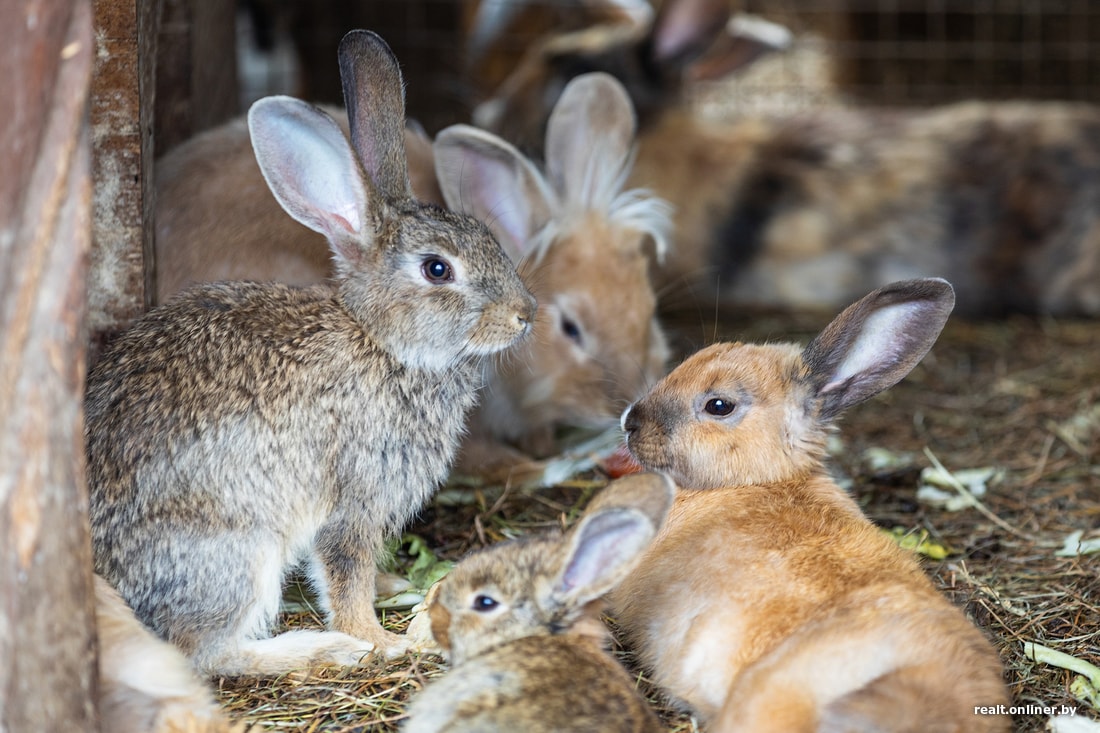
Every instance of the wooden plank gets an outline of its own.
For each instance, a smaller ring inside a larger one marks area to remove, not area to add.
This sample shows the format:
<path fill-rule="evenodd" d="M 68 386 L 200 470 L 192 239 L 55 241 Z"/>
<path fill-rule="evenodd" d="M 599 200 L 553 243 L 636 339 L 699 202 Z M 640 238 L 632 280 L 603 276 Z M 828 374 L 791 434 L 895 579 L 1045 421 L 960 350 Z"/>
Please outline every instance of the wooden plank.
<path fill-rule="evenodd" d="M 95 731 L 96 719 L 93 700 L 95 660 L 90 545 L 87 523 L 87 498 L 83 483 L 83 442 L 80 409 L 83 379 L 85 258 L 89 247 L 89 141 L 86 117 L 89 79 L 94 54 L 90 0 L 52 0 L 31 4 L 0 4 L 0 76 L 6 80 L 8 113 L 0 138 L 5 154 L 5 174 L 0 179 L 0 337 L 0 531 L 3 565 L 0 573 L 0 713 L 0 730 L 13 733 L 54 730 Z"/>
<path fill-rule="evenodd" d="M 163 11 L 157 43 L 155 144 L 157 157 L 193 135 L 227 120 L 238 113 L 240 104 L 236 56 L 236 3 L 219 0 L 163 0 Z"/>
<path fill-rule="evenodd" d="M 93 201 L 92 249 L 89 274 L 88 317 L 93 358 L 105 340 L 150 306 L 153 292 L 153 117 L 156 32 L 162 0 L 93 0 L 96 48 L 91 101 Z"/>

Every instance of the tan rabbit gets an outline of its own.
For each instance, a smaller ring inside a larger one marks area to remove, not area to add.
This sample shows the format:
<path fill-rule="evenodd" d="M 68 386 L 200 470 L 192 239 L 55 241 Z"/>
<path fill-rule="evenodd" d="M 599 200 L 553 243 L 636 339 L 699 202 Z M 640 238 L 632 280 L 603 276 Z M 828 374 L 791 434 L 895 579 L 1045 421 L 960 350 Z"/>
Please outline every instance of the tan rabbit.
<path fill-rule="evenodd" d="M 156 162 L 155 254 L 156 294 L 158 304 L 189 285 L 222 280 L 277 281 L 300 286 L 320 282 L 332 274 L 331 252 L 323 235 L 287 216 L 263 178 L 250 141 L 247 120 L 244 116 L 202 133 L 176 147 Z M 416 200 L 443 205 L 435 177 L 430 138 L 413 122 L 405 127 L 405 139 L 410 183 Z M 340 107 L 321 108 L 338 123 L 345 134 L 350 134 L 347 112 Z"/>
<path fill-rule="evenodd" d="M 98 710 L 103 731 L 113 733 L 244 733 L 245 725 L 231 725 L 207 688 L 197 677 L 188 660 L 173 646 L 158 638 L 140 622 L 115 590 L 101 577 L 96 574 L 94 582 L 99 660 Z"/>
<path fill-rule="evenodd" d="M 433 682 L 411 703 L 405 733 L 520 731 L 532 733 L 567 731 L 655 733 L 663 729 L 627 674 L 605 650 L 608 633 L 601 619 L 602 597 L 632 571 L 667 515 L 675 490 L 668 478 L 656 474 L 639 474 L 611 483 L 588 507 L 582 519 L 565 534 L 531 535 L 482 550 L 461 561 L 433 592 L 429 606 L 432 633 L 454 667 L 441 679 Z"/>
<path fill-rule="evenodd" d="M 667 204 L 639 190 L 623 190 L 622 183 L 629 170 L 634 134 L 634 115 L 623 87 L 605 73 L 578 76 L 565 89 L 548 122 L 545 176 L 514 148 L 495 136 L 462 124 L 442 130 L 434 144 L 439 183 L 449 208 L 485 221 L 514 260 L 541 306 L 531 340 L 496 362 L 471 423 L 471 435 L 464 444 L 460 468 L 477 471 L 519 460 L 522 455 L 545 456 L 551 451 L 555 430 L 562 425 L 598 427 L 613 426 L 622 409 L 664 373 L 669 348 L 656 317 L 656 297 L 649 283 L 649 258 L 664 256 L 666 231 L 670 226 Z"/>
<path fill-rule="evenodd" d="M 149 627 L 184 651 L 200 671 L 218 674 L 276 674 L 314 663 L 354 664 L 367 653 L 403 652 L 406 640 L 383 630 L 374 612 L 375 558 L 386 536 L 399 530 L 445 479 L 481 381 L 482 359 L 516 343 L 528 332 L 537 306 L 509 260 L 483 223 L 412 199 L 406 172 L 401 78 L 397 61 L 378 35 L 354 30 L 341 43 L 340 63 L 351 119 L 351 146 L 333 120 L 312 105 L 282 96 L 259 100 L 248 113 L 251 136 L 263 175 L 288 214 L 326 236 L 337 264 L 334 281 L 304 289 L 273 283 L 222 282 L 188 289 L 140 318 L 116 340 L 90 371 L 84 408 L 94 565 Z M 270 637 L 285 572 L 300 563 L 313 584 L 330 631 L 299 630 Z"/>
<path fill-rule="evenodd" d="M 906 731 L 969 732 L 1010 730 L 1008 716 L 976 716 L 974 707 L 1008 704 L 998 656 L 983 635 L 936 590 L 917 562 L 866 519 L 855 501 L 832 481 L 823 464 L 826 436 L 842 411 L 901 380 L 932 346 L 953 306 L 953 291 L 944 280 L 903 281 L 878 289 L 849 307 L 804 349 L 792 344 L 715 344 L 690 357 L 624 414 L 623 424 L 631 454 L 647 469 L 667 472 L 680 488 L 666 524 L 636 570 L 614 592 L 611 605 L 627 637 L 658 684 L 697 713 L 712 732 Z"/>
<path fill-rule="evenodd" d="M 732 305 L 839 308 L 873 288 L 898 279 L 937 275 L 950 277 L 956 288 L 960 313 L 993 315 L 1018 312 L 1100 316 L 1100 107 L 1081 104 L 975 102 L 909 110 L 852 109 L 837 105 L 795 114 L 752 117 L 733 113 L 720 122 L 701 119 L 685 100 L 686 82 L 739 70 L 779 43 L 762 33 L 728 34 L 728 0 L 667 0 L 647 33 L 592 31 L 560 37 L 533 48 L 496 96 L 474 113 L 479 124 L 521 145 L 537 137 L 557 91 L 576 73 L 606 70 L 625 85 L 642 121 L 636 161 L 628 185 L 647 187 L 673 204 L 677 219 L 670 258 L 655 274 L 664 305 Z"/>

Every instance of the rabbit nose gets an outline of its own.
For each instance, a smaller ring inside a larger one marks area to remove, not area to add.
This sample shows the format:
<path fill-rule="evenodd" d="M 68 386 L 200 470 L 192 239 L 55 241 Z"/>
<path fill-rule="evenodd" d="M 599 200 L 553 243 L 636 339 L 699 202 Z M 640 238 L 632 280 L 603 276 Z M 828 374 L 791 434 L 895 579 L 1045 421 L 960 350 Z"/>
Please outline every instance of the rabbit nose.
<path fill-rule="evenodd" d="M 633 414 L 634 405 L 632 404 L 625 409 L 620 418 L 620 424 L 623 432 L 628 434 L 636 431 L 639 426 L 637 419 Z"/>

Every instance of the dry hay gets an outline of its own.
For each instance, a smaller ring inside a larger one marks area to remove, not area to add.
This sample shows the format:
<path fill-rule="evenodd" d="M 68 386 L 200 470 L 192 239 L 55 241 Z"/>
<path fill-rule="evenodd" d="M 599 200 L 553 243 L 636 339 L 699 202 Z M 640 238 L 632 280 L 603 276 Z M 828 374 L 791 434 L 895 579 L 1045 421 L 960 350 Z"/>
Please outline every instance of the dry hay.
<path fill-rule="evenodd" d="M 911 534 L 926 532 L 929 539 L 953 551 L 945 560 L 925 560 L 925 567 L 946 594 L 982 628 L 1000 651 L 1016 706 L 1071 707 L 1096 720 L 1100 715 L 1069 694 L 1073 673 L 1025 658 L 1022 643 L 1033 641 L 1094 663 L 1100 662 L 1100 554 L 1058 558 L 1054 553 L 1075 529 L 1096 537 L 1100 514 L 1100 323 L 1018 319 L 986 322 L 952 321 L 932 352 L 906 380 L 883 395 L 852 410 L 843 423 L 834 462 L 838 474 L 852 478 L 852 490 L 875 523 Z M 416 655 L 386 663 L 349 670 L 324 669 L 271 680 L 220 680 L 219 692 L 231 715 L 276 731 L 397 731 L 408 698 L 445 669 L 437 657 Z M 431 505 L 413 530 L 444 558 L 457 559 L 470 549 L 543 527 L 571 522 L 606 479 L 597 472 L 534 494 L 490 485 L 466 489 L 471 501 L 459 506 Z M 805 341 L 825 323 L 827 315 L 723 317 L 720 331 L 713 327 L 714 318 L 683 318 L 679 348 L 685 353 L 715 339 Z M 948 512 L 916 500 L 920 469 L 930 464 L 926 450 L 952 471 L 992 465 L 1004 472 L 982 500 L 983 508 Z M 657 695 L 639 674 L 639 682 L 675 732 L 696 730 L 692 719 L 663 708 Z M 1046 715 L 1015 715 L 1016 731 L 1044 731 Z M 897 460 L 885 469 L 868 463 L 869 449 L 887 449 Z M 401 631 L 408 615 L 387 616 L 387 626 Z M 289 621 L 320 625 L 307 615 Z M 616 650 L 630 667 L 629 654 Z"/>

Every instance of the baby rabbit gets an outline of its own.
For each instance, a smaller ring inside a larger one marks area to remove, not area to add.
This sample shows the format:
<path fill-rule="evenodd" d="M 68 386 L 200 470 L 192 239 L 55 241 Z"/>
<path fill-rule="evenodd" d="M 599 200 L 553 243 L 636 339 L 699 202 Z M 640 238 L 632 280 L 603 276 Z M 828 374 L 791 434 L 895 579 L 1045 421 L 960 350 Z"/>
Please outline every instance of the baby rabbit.
<path fill-rule="evenodd" d="M 980 631 L 938 593 L 917 562 L 863 516 L 856 502 L 833 482 L 823 466 L 826 435 L 843 410 L 884 390 L 904 377 L 932 346 L 954 304 L 952 287 L 941 279 L 901 281 L 874 291 L 845 310 L 803 350 L 794 345 L 715 344 L 690 357 L 623 414 L 623 425 L 631 453 L 646 469 L 666 471 L 680 488 L 666 524 L 639 564 L 612 595 L 611 605 L 626 635 L 660 686 L 694 710 L 712 731 L 797 732 L 806 731 L 1008 731 L 1007 716 L 975 716 L 974 705 L 1008 704 L 998 657 Z"/>
<path fill-rule="evenodd" d="M 374 613 L 375 555 L 387 535 L 401 528 L 446 475 L 481 378 L 481 359 L 510 346 L 527 333 L 537 306 L 488 229 L 473 219 L 414 202 L 409 189 L 402 132 L 402 82 L 397 62 L 378 35 L 353 30 L 341 41 L 340 59 L 351 123 L 351 147 L 333 120 L 309 104 L 283 97 L 266 98 L 253 105 L 248 118 L 257 158 L 271 189 L 289 214 L 327 237 L 336 261 L 337 277 L 329 284 L 300 289 L 280 284 L 220 283 L 189 289 L 134 322 L 89 373 L 85 406 L 90 506 L 95 566 L 149 627 L 184 651 L 200 671 L 213 674 L 275 674 L 316 662 L 354 664 L 366 652 L 399 653 L 405 642 L 382 629 Z M 303 561 L 332 631 L 294 631 L 269 639 L 285 571 Z"/>
<path fill-rule="evenodd" d="M 547 131 L 545 176 L 509 143 L 475 128 L 459 124 L 441 131 L 434 144 L 439 183 L 449 208 L 485 221 L 514 260 L 541 306 L 532 336 L 521 349 L 497 360 L 471 424 L 471 435 L 463 445 L 460 469 L 480 471 L 551 453 L 556 428 L 562 425 L 597 427 L 612 425 L 624 407 L 663 374 L 668 354 L 666 339 L 655 317 L 656 297 L 649 283 L 649 256 L 664 257 L 666 229 L 670 228 L 668 205 L 639 190 L 623 190 L 623 181 L 629 170 L 634 136 L 634 114 L 623 87 L 607 74 L 579 75 L 567 85 L 551 115 Z"/>
<path fill-rule="evenodd" d="M 531 535 L 483 550 L 461 561 L 433 592 L 429 602 L 430 630 L 455 667 L 442 678 L 428 685 L 412 703 L 404 733 L 432 733 L 438 731 L 524 731 L 533 733 L 562 731 L 621 732 L 659 731 L 663 729 L 625 671 L 603 650 L 608 633 L 601 620 L 602 596 L 631 572 L 663 522 L 671 504 L 674 488 L 666 476 L 640 473 L 612 483 L 591 503 L 582 519 L 564 535 Z"/>
<path fill-rule="evenodd" d="M 137 620 L 130 608 L 102 577 L 96 575 L 94 581 L 99 660 L 99 687 L 98 708 L 102 731 L 113 733 L 244 733 L 244 724 L 231 725 L 208 690 L 196 676 L 188 660 L 173 646 L 158 638 Z"/>

